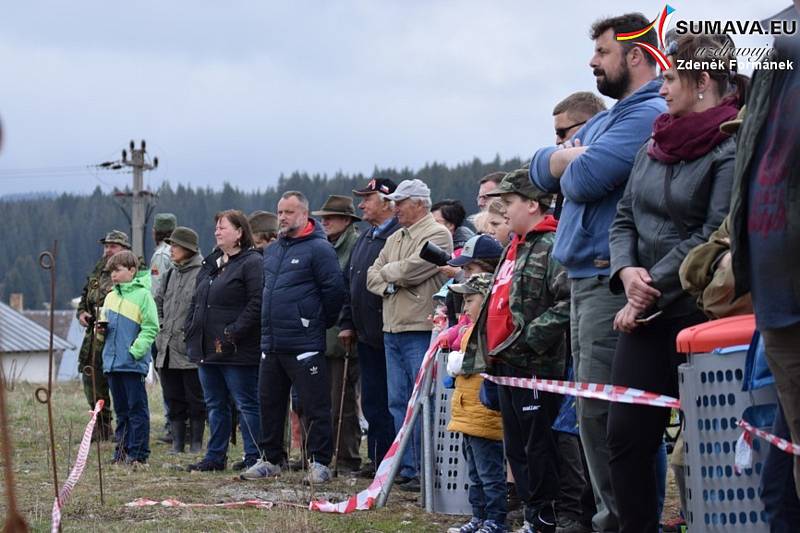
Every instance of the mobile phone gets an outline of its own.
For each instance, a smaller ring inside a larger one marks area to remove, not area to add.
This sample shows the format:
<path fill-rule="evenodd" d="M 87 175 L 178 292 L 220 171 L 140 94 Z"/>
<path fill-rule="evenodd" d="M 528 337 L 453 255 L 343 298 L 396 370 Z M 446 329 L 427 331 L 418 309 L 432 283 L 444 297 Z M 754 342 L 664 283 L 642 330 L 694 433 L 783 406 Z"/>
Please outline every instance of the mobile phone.
<path fill-rule="evenodd" d="M 661 315 L 662 315 L 663 311 L 664 310 L 659 310 L 646 317 L 635 318 L 635 322 L 638 324 L 646 324 L 650 322 Z"/>

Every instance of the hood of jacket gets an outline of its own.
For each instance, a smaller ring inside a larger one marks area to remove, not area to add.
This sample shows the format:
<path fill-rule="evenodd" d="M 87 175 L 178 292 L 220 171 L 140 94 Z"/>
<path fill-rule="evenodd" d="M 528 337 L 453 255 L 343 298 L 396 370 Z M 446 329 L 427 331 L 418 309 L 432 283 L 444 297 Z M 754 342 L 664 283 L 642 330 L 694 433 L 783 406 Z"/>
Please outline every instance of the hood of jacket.
<path fill-rule="evenodd" d="M 544 219 L 537 224 L 533 229 L 533 231 L 541 233 L 548 232 L 553 232 L 557 230 L 558 223 L 558 219 L 551 215 L 546 215 Z"/>
<path fill-rule="evenodd" d="M 151 287 L 151 276 L 149 271 L 143 270 L 137 270 L 137 271 L 133 279 L 129 282 L 119 284 L 114 287 L 116 291 L 123 295 L 128 294 L 139 288 L 144 288 L 149 291 Z"/>
<path fill-rule="evenodd" d="M 639 104 L 654 98 L 662 98 L 659 93 L 663 80 L 660 76 L 646 83 L 634 92 L 616 103 L 609 112 L 611 115 L 623 112 L 629 107 Z"/>

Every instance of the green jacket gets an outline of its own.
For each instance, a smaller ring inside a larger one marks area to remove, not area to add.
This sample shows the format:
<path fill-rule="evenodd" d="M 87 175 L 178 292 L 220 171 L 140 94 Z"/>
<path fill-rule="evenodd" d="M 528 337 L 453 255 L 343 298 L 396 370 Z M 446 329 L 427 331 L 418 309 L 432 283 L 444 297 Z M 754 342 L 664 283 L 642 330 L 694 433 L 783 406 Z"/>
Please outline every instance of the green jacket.
<path fill-rule="evenodd" d="M 563 378 L 566 363 L 565 342 L 569 327 L 570 311 L 570 288 L 566 270 L 551 254 L 555 236 L 555 231 L 539 232 L 534 231 L 527 234 L 523 242 L 518 246 L 510 292 L 509 305 L 515 329 L 506 340 L 489 353 L 487 349 L 486 325 L 489 297 L 485 299 L 464 356 L 463 369 L 466 374 L 491 371 L 494 363 L 501 362 L 543 378 Z M 493 285 L 509 250 L 507 246 L 492 279 Z"/>
<path fill-rule="evenodd" d="M 110 273 L 105 270 L 107 258 L 101 257 L 97 262 L 89 275 L 82 291 L 80 300 L 76 312 L 77 318 L 85 310 L 93 319 L 97 318 L 96 314 L 103 305 L 107 295 L 113 288 Z M 95 336 L 95 360 L 100 361 L 106 336 L 102 333 L 95 333 L 94 327 L 87 327 L 84 332 L 84 336 L 79 353 L 79 369 L 91 363 L 91 351 L 92 337 Z M 140 258 L 140 270 L 147 267 Z"/>
<path fill-rule="evenodd" d="M 150 292 L 150 272 L 145 270 L 139 270 L 131 281 L 115 285 L 106 297 L 100 312 L 100 320 L 107 322 L 103 355 L 103 369 L 104 373 L 115 372 L 134 372 L 147 375 L 151 359 L 151 347 L 159 330 L 158 314 L 155 302 Z"/>
<path fill-rule="evenodd" d="M 332 243 L 337 255 L 340 268 L 343 272 L 348 263 L 352 251 L 359 236 L 359 232 L 354 224 L 350 224 L 334 243 Z M 335 326 L 326 330 L 326 356 L 331 357 L 341 358 L 345 357 L 346 353 L 338 338 L 340 328 Z M 356 357 L 357 355 L 354 350 L 349 356 Z"/>
<path fill-rule="evenodd" d="M 750 291 L 750 263 L 748 243 L 748 207 L 750 178 L 754 161 L 753 157 L 770 111 L 772 85 L 778 74 L 776 70 L 760 69 L 755 71 L 750 86 L 746 105 L 747 109 L 742 125 L 738 132 L 737 153 L 735 164 L 730 216 L 731 235 L 730 235 L 733 271 L 735 286 L 733 298 L 739 297 Z M 779 259 L 785 266 L 786 275 L 791 277 L 795 298 L 800 300 L 800 276 L 796 275 L 800 270 L 800 256 L 797 252 L 800 248 L 800 162 L 796 158 L 787 177 L 786 194 L 787 240 L 786 250 L 789 252 Z"/>

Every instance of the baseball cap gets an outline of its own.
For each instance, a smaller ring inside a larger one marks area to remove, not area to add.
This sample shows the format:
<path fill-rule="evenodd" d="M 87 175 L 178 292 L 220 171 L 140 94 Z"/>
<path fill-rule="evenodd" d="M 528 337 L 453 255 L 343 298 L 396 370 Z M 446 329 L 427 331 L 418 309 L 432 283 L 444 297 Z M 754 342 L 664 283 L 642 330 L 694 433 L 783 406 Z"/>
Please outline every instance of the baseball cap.
<path fill-rule="evenodd" d="M 385 178 L 373 178 L 367 183 L 366 187 L 359 189 L 353 189 L 353 194 L 360 196 L 364 196 L 378 192 L 385 194 L 391 194 L 396 190 L 397 186 L 393 181 Z"/>
<path fill-rule="evenodd" d="M 404 200 L 408 198 L 430 198 L 430 190 L 424 182 L 418 179 L 412 179 L 410 180 L 403 180 L 397 187 L 395 191 L 387 196 L 387 199 L 397 201 Z"/>
<path fill-rule="evenodd" d="M 449 289 L 454 292 L 460 294 L 480 294 L 485 295 L 489 293 L 491 286 L 492 274 L 486 273 L 480 273 L 472 276 L 466 281 L 463 283 L 450 285 Z"/>
<path fill-rule="evenodd" d="M 476 235 L 469 239 L 465 244 L 459 256 L 448 261 L 447 265 L 458 267 L 462 267 L 475 260 L 482 259 L 498 259 L 502 255 L 503 249 L 502 245 L 490 235 Z"/>
<path fill-rule="evenodd" d="M 507 173 L 496 189 L 486 194 L 486 196 L 500 196 L 504 194 L 515 193 L 527 198 L 541 202 L 549 206 L 552 200 L 552 194 L 541 190 L 533 184 L 529 176 L 529 172 L 528 168 L 523 168 Z"/>

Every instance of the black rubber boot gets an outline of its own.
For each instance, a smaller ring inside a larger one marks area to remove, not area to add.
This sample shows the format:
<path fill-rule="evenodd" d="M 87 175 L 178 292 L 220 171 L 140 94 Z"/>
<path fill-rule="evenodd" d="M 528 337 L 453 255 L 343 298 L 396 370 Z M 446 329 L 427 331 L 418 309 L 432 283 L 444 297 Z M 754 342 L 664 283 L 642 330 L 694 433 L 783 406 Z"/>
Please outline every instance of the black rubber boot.
<path fill-rule="evenodd" d="M 168 453 L 172 455 L 182 453 L 184 452 L 186 437 L 186 425 L 185 420 L 174 420 L 170 421 L 172 437 L 172 448 Z"/>
<path fill-rule="evenodd" d="M 190 453 L 200 453 L 203 448 L 203 441 L 205 425 L 205 419 L 201 418 L 190 420 L 191 436 Z"/>

